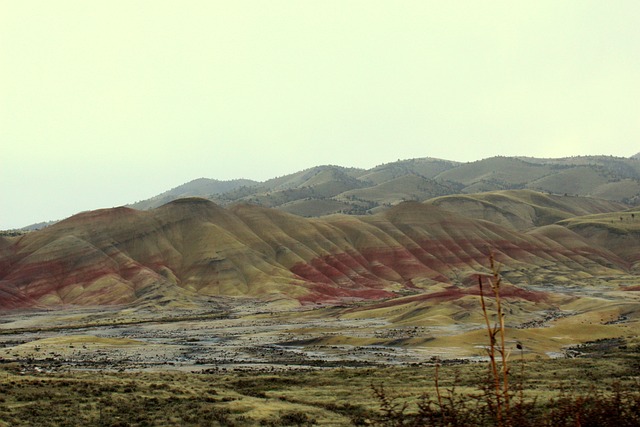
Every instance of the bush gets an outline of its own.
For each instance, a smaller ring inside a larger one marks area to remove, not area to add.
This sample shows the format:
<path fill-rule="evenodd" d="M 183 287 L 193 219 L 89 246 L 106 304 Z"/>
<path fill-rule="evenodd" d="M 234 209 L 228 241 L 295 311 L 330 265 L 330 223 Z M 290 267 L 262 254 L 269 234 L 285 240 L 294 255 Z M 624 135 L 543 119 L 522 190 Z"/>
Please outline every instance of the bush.
<path fill-rule="evenodd" d="M 409 412 L 407 401 L 391 397 L 382 385 L 372 385 L 373 393 L 379 403 L 378 413 L 371 420 L 370 425 L 390 427 L 417 426 L 461 427 L 466 426 L 532 427 L 623 427 L 640 426 L 640 391 L 625 389 L 617 382 L 609 393 L 593 388 L 587 393 L 574 394 L 562 391 L 545 403 L 539 403 L 536 399 L 526 398 L 524 391 L 525 365 L 522 355 L 518 381 L 514 383 L 509 360 L 510 352 L 506 347 L 504 319 L 500 297 L 501 278 L 494 257 L 490 256 L 491 276 L 478 275 L 479 295 L 489 343 L 487 347 L 488 363 L 488 376 L 478 384 L 476 393 L 464 394 L 456 392 L 455 387 L 442 391 L 439 385 L 439 363 L 435 369 L 435 398 L 426 394 L 419 398 L 416 411 Z M 485 302 L 484 285 L 485 279 L 489 283 L 495 302 L 497 322 L 492 326 Z M 522 350 L 521 344 L 517 344 L 517 349 Z"/>

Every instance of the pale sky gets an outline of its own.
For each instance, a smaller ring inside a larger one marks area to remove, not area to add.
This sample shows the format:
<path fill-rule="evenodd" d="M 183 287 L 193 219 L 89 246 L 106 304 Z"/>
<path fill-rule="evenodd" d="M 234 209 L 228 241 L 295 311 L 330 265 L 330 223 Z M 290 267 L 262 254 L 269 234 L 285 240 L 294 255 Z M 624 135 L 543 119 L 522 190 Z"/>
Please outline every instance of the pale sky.
<path fill-rule="evenodd" d="M 147 198 L 196 178 L 263 180 L 325 163 L 366 168 L 400 159 L 428 157 L 470 162 L 499 154 L 544 157 L 601 154 L 627 157 L 640 152 L 640 1 L 492 1 L 258 0 L 254 1 L 0 0 L 0 230 L 42 221 L 61 219 L 84 210 L 117 206 Z"/>

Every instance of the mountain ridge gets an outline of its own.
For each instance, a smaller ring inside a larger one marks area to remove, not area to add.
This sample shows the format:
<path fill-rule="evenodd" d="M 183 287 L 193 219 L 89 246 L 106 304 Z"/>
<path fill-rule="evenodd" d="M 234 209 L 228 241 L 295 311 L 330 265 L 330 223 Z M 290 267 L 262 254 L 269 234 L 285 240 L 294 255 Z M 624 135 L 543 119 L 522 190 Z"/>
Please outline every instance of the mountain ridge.
<path fill-rule="evenodd" d="M 406 200 L 424 201 L 434 197 L 459 194 L 472 194 L 499 190 L 528 189 L 550 194 L 594 197 L 635 206 L 640 203 L 640 153 L 628 158 L 608 156 L 579 156 L 560 158 L 507 157 L 499 156 L 466 163 L 427 157 L 390 162 L 366 169 L 329 165 L 317 166 L 261 182 L 245 179 L 223 181 L 207 178 L 197 178 L 152 197 L 126 206 L 144 210 L 155 208 L 181 197 L 204 197 L 224 206 L 240 202 L 246 202 L 281 209 L 300 216 L 311 217 L 340 213 L 359 215 L 375 213 Z M 393 183 L 418 176 L 423 182 L 411 184 L 415 187 L 398 198 L 398 186 Z M 56 220 L 30 225 L 18 230 L 6 230 L 4 234 L 25 232 L 49 226 Z"/>
<path fill-rule="evenodd" d="M 594 197 L 634 205 L 640 203 L 640 160 L 635 156 L 628 158 L 605 156 L 580 156 L 554 159 L 498 156 L 466 163 L 430 158 L 409 159 L 380 165 L 370 169 L 361 169 L 330 165 L 318 166 L 259 183 L 251 182 L 239 183 L 228 191 L 219 191 L 208 194 L 184 191 L 183 196 L 204 196 L 222 205 L 240 202 L 248 202 L 282 209 L 298 215 L 310 217 L 335 213 L 358 214 L 374 213 L 406 200 L 423 201 L 434 197 L 458 194 L 469 194 L 500 190 L 527 189 L 552 194 Z M 141 208 L 158 207 L 164 199 L 160 195 L 130 206 Z M 404 186 L 393 183 L 409 179 L 410 184 Z M 415 182 L 416 177 L 422 179 L 421 183 Z"/>
<path fill-rule="evenodd" d="M 198 178 L 176 187 L 151 198 L 127 205 L 133 208 L 144 210 L 160 206 L 178 198 L 194 196 L 209 196 L 214 194 L 218 194 L 231 191 L 239 187 L 258 184 L 256 181 L 245 179 L 238 179 L 223 181 L 206 178 Z"/>

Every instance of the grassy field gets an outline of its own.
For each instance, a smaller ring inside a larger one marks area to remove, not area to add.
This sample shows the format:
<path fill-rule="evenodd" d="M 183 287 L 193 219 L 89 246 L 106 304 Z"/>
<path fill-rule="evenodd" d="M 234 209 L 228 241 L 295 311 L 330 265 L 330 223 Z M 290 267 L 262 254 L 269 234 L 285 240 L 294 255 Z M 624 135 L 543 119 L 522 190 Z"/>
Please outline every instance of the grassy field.
<path fill-rule="evenodd" d="M 384 402 L 374 394 L 373 387 L 384 386 L 385 396 L 397 411 L 406 403 L 406 414 L 415 413 L 418 409 L 419 397 L 426 393 L 434 402 L 438 391 L 447 399 L 471 406 L 477 405 L 487 387 L 488 370 L 486 362 L 468 363 L 450 361 L 437 368 L 435 364 L 419 365 L 411 367 L 367 368 L 286 371 L 218 370 L 199 373 L 155 371 L 120 372 L 88 371 L 48 372 L 34 366 L 6 363 L 0 367 L 0 425 L 5 426 L 174 426 L 324 425 L 329 426 L 364 425 L 412 425 L 393 423 L 385 413 Z M 517 354 L 512 357 L 510 378 L 515 400 L 522 389 L 524 401 L 531 403 L 535 398 L 537 411 L 543 411 L 550 401 L 557 400 L 562 396 L 599 396 L 603 399 L 617 389 L 629 391 L 640 404 L 637 391 L 640 374 L 640 345 L 627 343 L 621 340 L 604 340 L 581 346 L 580 351 L 584 356 L 576 359 L 537 359 L 521 361 Z M 439 390 L 434 389 L 436 377 L 439 383 Z"/>

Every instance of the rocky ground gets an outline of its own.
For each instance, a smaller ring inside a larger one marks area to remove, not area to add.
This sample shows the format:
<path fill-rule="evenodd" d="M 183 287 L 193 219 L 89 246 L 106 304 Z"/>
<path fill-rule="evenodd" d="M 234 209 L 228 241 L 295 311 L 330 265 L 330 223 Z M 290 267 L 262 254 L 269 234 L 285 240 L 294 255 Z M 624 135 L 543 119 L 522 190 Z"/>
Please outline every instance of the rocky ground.
<path fill-rule="evenodd" d="M 486 338 L 485 324 L 474 321 L 432 321 L 392 323 L 395 306 L 386 307 L 388 316 L 367 316 L 350 306 L 286 307 L 257 301 L 219 298 L 193 308 L 182 307 L 157 309 L 152 307 L 70 308 L 63 310 L 13 311 L 0 315 L 0 363 L 18 362 L 26 370 L 54 371 L 77 370 L 173 370 L 207 372 L 231 370 L 279 371 L 311 368 L 397 366 L 433 363 L 436 358 L 454 363 L 484 358 Z M 584 285 L 568 289 L 562 294 L 573 297 L 565 307 L 544 307 L 521 318 L 511 316 L 510 338 L 523 342 L 529 356 L 558 357 L 575 356 L 570 347 L 589 340 L 619 338 L 632 339 L 636 336 L 638 296 L 635 292 L 620 292 L 616 286 L 606 291 Z M 551 346 L 540 346 L 544 342 L 551 342 Z M 588 299 L 575 299 L 579 295 Z M 563 290 L 554 286 L 556 292 Z"/>
<path fill-rule="evenodd" d="M 0 362 L 21 362 L 26 369 L 58 371 L 63 370 L 146 370 L 161 369 L 199 371 L 250 369 L 267 370 L 297 369 L 313 367 L 405 365 L 427 363 L 437 357 L 452 359 L 457 357 L 457 348 L 428 348 L 386 344 L 413 338 L 422 338 L 449 333 L 452 327 L 394 327 L 381 319 L 344 319 L 337 316 L 327 316 L 320 310 L 303 310 L 264 312 L 257 305 L 251 309 L 244 303 L 241 308 L 197 313 L 179 312 L 173 318 L 166 317 L 161 319 L 145 318 L 143 313 L 134 314 L 113 310 L 110 314 L 86 309 L 66 310 L 64 317 L 57 312 L 10 313 L 0 319 Z M 457 330 L 469 329 L 475 326 L 455 326 Z"/>

